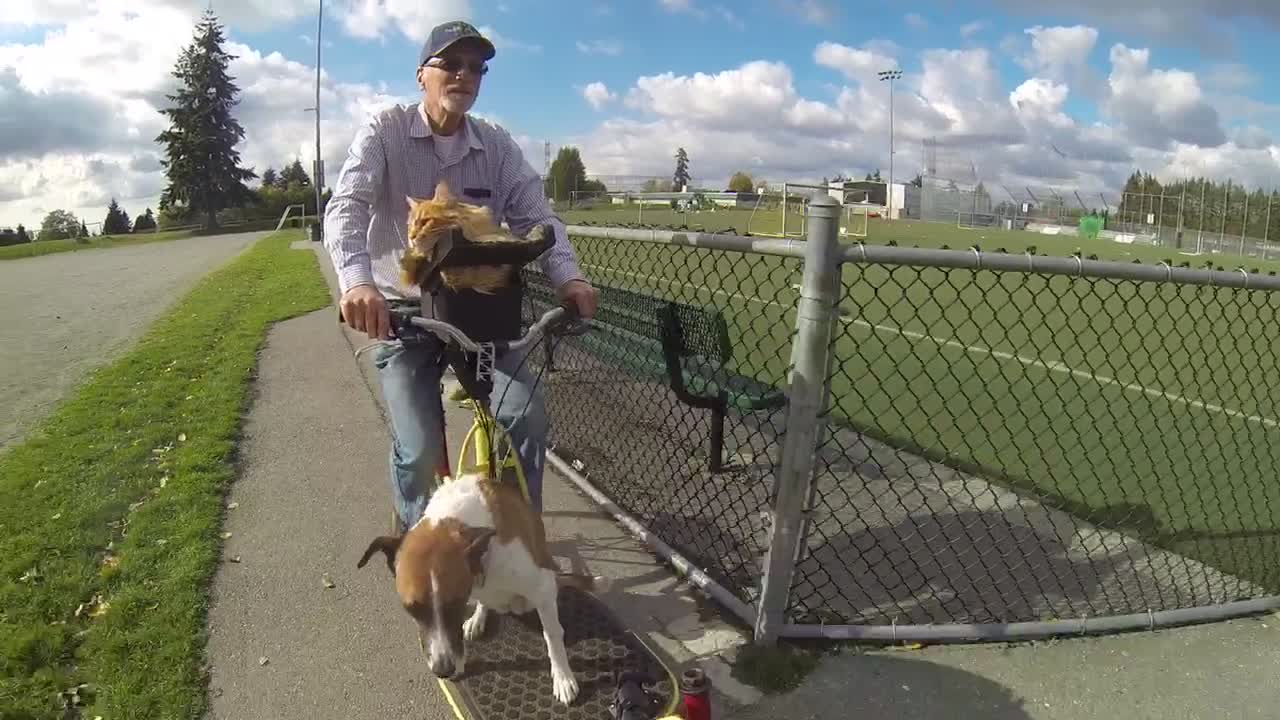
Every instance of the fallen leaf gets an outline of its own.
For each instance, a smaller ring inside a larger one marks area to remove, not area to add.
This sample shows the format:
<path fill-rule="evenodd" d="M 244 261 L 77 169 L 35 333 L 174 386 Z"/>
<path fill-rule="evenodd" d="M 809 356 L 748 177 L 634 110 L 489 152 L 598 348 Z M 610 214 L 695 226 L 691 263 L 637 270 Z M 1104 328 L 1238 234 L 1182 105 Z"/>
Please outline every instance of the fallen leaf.
<path fill-rule="evenodd" d="M 322 574 L 322 582 L 326 588 L 334 588 L 335 585 L 328 573 Z"/>
<path fill-rule="evenodd" d="M 224 540 L 228 539 L 232 537 L 232 533 L 230 532 L 224 532 L 220 534 L 220 537 Z"/>
<path fill-rule="evenodd" d="M 183 433 L 178 435 L 178 441 L 180 442 L 184 442 L 188 439 L 185 433 Z"/>
<path fill-rule="evenodd" d="M 229 509 L 235 509 L 239 507 L 239 503 L 237 502 L 232 502 L 227 505 L 228 510 Z"/>
<path fill-rule="evenodd" d="M 165 488 L 169 479 L 168 476 L 163 476 L 160 480 L 160 488 Z"/>
<path fill-rule="evenodd" d="M 241 556 L 237 555 L 230 557 L 230 561 L 233 563 L 237 563 L 237 564 L 241 563 Z"/>
<path fill-rule="evenodd" d="M 61 518 L 62 514 L 63 513 L 57 512 L 59 513 L 55 513 L 52 517 L 53 520 L 57 520 Z"/>
<path fill-rule="evenodd" d="M 260 666 L 264 666 L 268 664 L 269 660 L 266 656 L 263 656 L 259 658 L 258 662 Z"/>

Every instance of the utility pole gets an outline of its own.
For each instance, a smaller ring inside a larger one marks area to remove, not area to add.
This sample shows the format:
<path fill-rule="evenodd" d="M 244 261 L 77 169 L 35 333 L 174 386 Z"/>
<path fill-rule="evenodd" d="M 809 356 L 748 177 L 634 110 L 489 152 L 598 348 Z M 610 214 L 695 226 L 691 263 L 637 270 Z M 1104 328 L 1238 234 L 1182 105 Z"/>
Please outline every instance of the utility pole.
<path fill-rule="evenodd" d="M 902 76 L 902 71 L 898 69 L 877 72 L 881 81 L 889 80 L 890 89 L 889 118 L 890 141 L 889 158 L 889 178 L 887 186 L 887 191 L 886 203 L 888 207 L 888 214 L 890 219 L 895 219 L 893 194 L 894 172 L 894 88 L 894 82 Z"/>
<path fill-rule="evenodd" d="M 321 205 L 322 197 L 322 187 L 324 183 L 324 170 L 321 152 L 320 119 L 320 92 L 322 33 L 323 0 L 319 0 L 317 19 L 316 54 L 315 105 L 315 159 L 313 184 L 315 188 L 317 216 L 316 221 L 318 230 L 313 233 L 313 240 L 320 240 L 323 230 Z"/>

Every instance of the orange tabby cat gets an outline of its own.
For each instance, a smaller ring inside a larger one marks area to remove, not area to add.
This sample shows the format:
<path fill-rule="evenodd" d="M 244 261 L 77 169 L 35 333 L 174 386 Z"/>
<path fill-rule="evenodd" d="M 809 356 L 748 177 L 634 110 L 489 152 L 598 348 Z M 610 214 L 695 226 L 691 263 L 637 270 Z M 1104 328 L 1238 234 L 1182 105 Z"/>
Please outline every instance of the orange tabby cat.
<path fill-rule="evenodd" d="M 461 202 L 453 195 L 445 182 L 440 182 L 436 188 L 434 197 L 426 200 L 407 197 L 410 208 L 408 218 L 409 247 L 401 261 L 404 280 L 411 284 L 420 284 L 419 272 L 428 264 L 435 245 L 443 234 L 453 228 L 460 228 L 465 238 L 471 242 L 483 242 L 497 240 L 510 240 L 511 236 L 494 223 L 489 208 Z M 513 269 L 511 265 L 457 267 L 442 269 L 441 276 L 444 284 L 453 290 L 470 289 L 489 294 L 510 282 Z"/>

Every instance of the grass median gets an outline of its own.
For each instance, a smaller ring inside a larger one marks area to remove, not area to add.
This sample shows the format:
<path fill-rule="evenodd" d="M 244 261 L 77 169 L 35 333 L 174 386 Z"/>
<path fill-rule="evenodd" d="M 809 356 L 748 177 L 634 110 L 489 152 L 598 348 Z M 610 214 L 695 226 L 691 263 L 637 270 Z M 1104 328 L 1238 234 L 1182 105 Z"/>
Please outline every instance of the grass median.
<path fill-rule="evenodd" d="M 0 718 L 74 718 L 65 708 L 79 706 L 79 717 L 198 717 L 205 706 L 204 646 L 207 591 L 219 559 L 225 490 L 235 474 L 235 451 L 259 349 L 270 324 L 324 307 L 331 299 L 313 253 L 289 249 L 302 232 L 288 231 L 269 236 L 228 265 L 212 273 L 161 318 L 129 354 L 93 374 L 67 402 L 25 441 L 0 459 Z"/>
<path fill-rule="evenodd" d="M 0 261 L 18 259 L 66 252 L 117 247 L 162 242 L 191 237 L 195 234 L 189 229 L 168 232 L 148 233 L 133 235 L 105 236 L 94 237 L 85 242 L 79 242 L 75 239 L 48 240 L 0 247 Z"/>

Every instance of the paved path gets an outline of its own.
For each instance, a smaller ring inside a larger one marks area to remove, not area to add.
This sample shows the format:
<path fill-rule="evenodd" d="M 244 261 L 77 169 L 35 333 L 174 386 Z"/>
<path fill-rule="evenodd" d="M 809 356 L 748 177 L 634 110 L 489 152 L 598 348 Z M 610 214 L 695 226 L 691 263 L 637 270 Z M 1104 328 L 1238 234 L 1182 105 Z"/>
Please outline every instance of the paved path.
<path fill-rule="evenodd" d="M 227 500 L 237 506 L 228 512 L 224 530 L 231 532 L 214 583 L 209 616 L 210 720 L 241 718 L 454 718 L 422 658 L 412 622 L 400 607 L 388 572 L 377 559 L 361 570 L 354 566 L 371 538 L 389 529 L 390 489 L 386 474 L 389 433 L 370 353 L 356 361 L 352 353 L 369 339 L 336 324 L 336 311 L 331 307 L 274 326 L 260 355 L 255 394 L 240 448 L 240 472 Z M 733 633 L 719 623 L 699 621 L 699 604 L 651 554 L 550 467 L 544 477 L 545 517 L 552 553 L 563 568 L 607 576 L 614 581 L 602 598 L 674 666 L 732 642 Z M 471 420 L 469 411 L 447 403 L 448 441 L 455 455 Z M 756 694 L 728 678 L 727 665 L 707 665 L 720 687 L 749 699 Z M 335 294 L 333 270 L 321 254 L 321 266 Z M 324 588 L 326 574 L 336 587 Z"/>
<path fill-rule="evenodd" d="M 886 720 L 1110 720 L 1269 720 L 1280 716 L 1280 689 L 1274 680 L 1280 669 L 1280 615 L 1214 624 L 1095 638 L 1064 639 L 1050 643 L 937 647 L 914 651 L 879 651 L 828 658 L 801 688 L 789 694 L 772 697 L 736 716 L 735 720 L 878 718 Z"/>
<path fill-rule="evenodd" d="M 88 372 L 111 361 L 135 342 L 158 316 L 213 269 L 222 265 L 268 233 L 238 233 L 101 249 L 90 249 L 0 262 L 0 306 L 5 314 L 0 326 L 0 450 L 18 441 L 86 377 Z"/>

